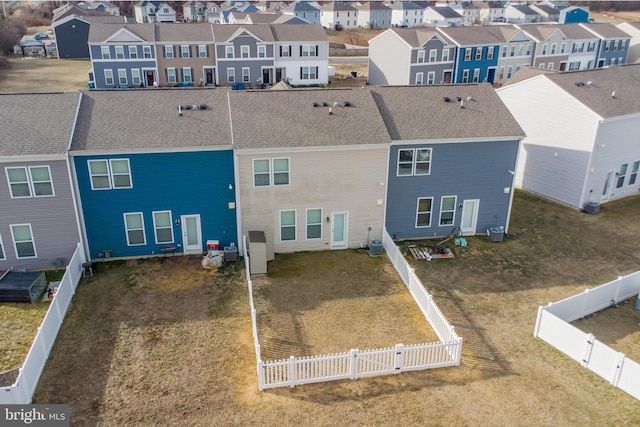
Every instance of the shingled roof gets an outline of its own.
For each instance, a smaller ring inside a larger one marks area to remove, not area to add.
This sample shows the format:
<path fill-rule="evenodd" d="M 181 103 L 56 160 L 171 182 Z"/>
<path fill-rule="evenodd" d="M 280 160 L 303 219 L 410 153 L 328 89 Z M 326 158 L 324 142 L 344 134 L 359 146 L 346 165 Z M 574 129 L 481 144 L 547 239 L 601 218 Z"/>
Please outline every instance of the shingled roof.
<path fill-rule="evenodd" d="M 489 84 L 467 85 L 417 86 L 377 87 L 371 89 L 392 140 L 412 141 L 417 140 L 453 139 L 512 137 L 524 137 L 524 132 Z M 464 103 L 464 108 L 460 107 L 459 96 Z M 445 102 L 445 96 L 450 100 Z"/>
<path fill-rule="evenodd" d="M 73 126 L 80 97 L 79 93 L 52 93 L 48 94 L 0 94 L 0 117 L 2 117 L 2 131 L 0 135 L 0 157 L 9 156 L 18 156 L 66 154 L 73 130 Z"/>
<path fill-rule="evenodd" d="M 75 134 L 72 145 L 72 151 L 81 150 L 102 152 L 106 151 L 113 152 L 191 148 L 210 148 L 232 146 L 226 90 L 156 88 L 158 89 L 88 91 L 84 91 Z M 184 109 L 179 117 L 178 105 L 187 106 L 198 105 L 198 110 Z M 206 109 L 200 109 L 200 105 L 206 105 Z"/>

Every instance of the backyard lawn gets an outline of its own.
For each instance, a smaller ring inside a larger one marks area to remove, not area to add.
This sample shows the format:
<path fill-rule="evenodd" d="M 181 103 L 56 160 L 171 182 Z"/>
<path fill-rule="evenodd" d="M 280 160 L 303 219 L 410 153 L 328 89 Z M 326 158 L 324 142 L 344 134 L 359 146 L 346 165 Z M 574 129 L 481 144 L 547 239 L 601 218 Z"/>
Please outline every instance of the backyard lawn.
<path fill-rule="evenodd" d="M 517 191 L 510 230 L 512 238 L 496 244 L 481 236 L 470 238 L 467 248 L 451 245 L 455 259 L 410 262 L 464 342 L 461 366 L 375 377 L 258 391 L 248 297 L 242 263 L 231 263 L 216 272 L 204 272 L 198 261 L 181 256 L 100 264 L 94 277 L 82 280 L 33 399 L 38 403 L 70 403 L 73 425 L 444 425 L 543 425 L 637 425 L 638 401 L 532 336 L 537 307 L 638 270 L 640 222 L 628 220 L 640 216 L 640 196 L 604 205 L 598 215 L 586 215 Z M 288 296 L 276 287 L 259 289 L 260 309 L 278 309 L 290 319 L 298 315 L 301 347 L 312 355 L 334 341 L 335 323 L 346 324 L 361 314 L 354 308 L 362 294 L 386 302 L 389 312 L 400 310 L 410 338 L 429 334 L 421 317 L 407 307 L 403 291 L 393 283 L 384 258 L 370 258 L 359 251 L 333 251 L 339 261 L 324 259 L 325 254 L 277 255 L 268 279 L 302 287 Z M 378 307 L 353 330 L 362 337 L 368 321 L 375 325 L 370 344 L 383 343 L 391 321 L 376 322 Z M 333 279 L 326 282 L 326 290 L 302 289 L 310 282 L 333 270 Z M 350 343 L 340 331 L 335 339 L 341 348 Z M 366 286 L 379 278 L 388 285 Z M 353 284 L 353 291 L 341 290 L 340 285 Z M 620 316 L 635 315 L 633 311 L 618 310 Z"/>
<path fill-rule="evenodd" d="M 32 93 L 74 91 L 87 89 L 91 64 L 89 60 L 34 59 L 23 59 L 16 54 L 8 58 L 12 68 L 6 69 L 0 69 L 0 92 L 9 92 Z"/>

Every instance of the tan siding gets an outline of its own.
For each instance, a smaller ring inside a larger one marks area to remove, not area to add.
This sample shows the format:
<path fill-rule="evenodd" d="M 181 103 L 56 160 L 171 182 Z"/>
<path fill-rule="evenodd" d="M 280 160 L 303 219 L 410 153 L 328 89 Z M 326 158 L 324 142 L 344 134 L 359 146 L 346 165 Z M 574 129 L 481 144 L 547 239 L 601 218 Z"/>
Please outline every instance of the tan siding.
<path fill-rule="evenodd" d="M 274 231 L 276 252 L 288 252 L 330 249 L 330 224 L 325 220 L 333 212 L 348 212 L 348 247 L 358 247 L 367 243 L 367 237 L 381 239 L 384 217 L 388 147 L 373 149 L 322 151 L 312 151 L 284 154 L 238 154 L 238 174 L 240 182 L 241 233 L 245 234 L 250 230 Z M 253 188 L 253 159 L 289 157 L 290 161 L 290 186 Z M 297 208 L 297 241 L 280 242 L 279 231 L 279 211 Z M 323 208 L 323 225 L 322 240 L 306 240 L 306 208 Z M 379 206 L 377 200 L 383 200 Z"/>

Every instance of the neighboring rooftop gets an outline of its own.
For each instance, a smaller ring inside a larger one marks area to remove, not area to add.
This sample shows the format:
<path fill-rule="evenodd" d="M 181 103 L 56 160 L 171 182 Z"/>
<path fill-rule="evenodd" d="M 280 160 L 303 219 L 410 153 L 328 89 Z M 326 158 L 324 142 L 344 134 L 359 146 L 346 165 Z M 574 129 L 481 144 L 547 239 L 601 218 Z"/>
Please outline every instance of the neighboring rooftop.
<path fill-rule="evenodd" d="M 2 117 L 2 132 L 0 136 L 0 157 L 62 154 L 66 154 L 73 130 L 73 126 L 80 97 L 79 93 L 68 93 L 14 94 L 0 94 L 0 117 Z"/>

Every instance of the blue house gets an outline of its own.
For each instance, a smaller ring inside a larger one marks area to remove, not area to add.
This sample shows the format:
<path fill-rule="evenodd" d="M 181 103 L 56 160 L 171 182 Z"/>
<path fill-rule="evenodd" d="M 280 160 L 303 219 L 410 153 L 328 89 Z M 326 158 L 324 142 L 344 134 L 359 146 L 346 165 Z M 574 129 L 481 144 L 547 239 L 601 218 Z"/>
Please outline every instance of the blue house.
<path fill-rule="evenodd" d="M 595 64 L 595 68 L 600 68 L 611 65 L 619 65 L 627 63 L 631 39 L 631 36 L 620 29 L 612 25 L 600 23 L 592 23 L 584 24 L 579 25 L 594 34 L 600 39 L 597 48 L 597 56 Z"/>
<path fill-rule="evenodd" d="M 92 91 L 83 93 L 76 131 L 70 151 L 74 168 L 83 230 L 88 242 L 85 249 L 91 259 L 149 256 L 169 252 L 191 254 L 201 254 L 208 240 L 218 240 L 221 247 L 238 243 L 234 183 L 234 171 L 227 96 L 226 92 L 202 89 L 184 90 L 163 88 L 154 90 L 128 91 Z"/>
<path fill-rule="evenodd" d="M 89 30 L 91 23 L 123 23 L 123 18 L 118 16 L 104 15 L 71 15 L 52 21 L 52 28 L 56 41 L 57 54 L 60 59 L 86 59 L 90 58 L 88 43 Z"/>
<path fill-rule="evenodd" d="M 481 83 L 483 82 L 494 83 L 496 75 L 500 46 L 505 41 L 494 32 L 485 30 L 483 26 L 470 26 L 468 27 L 438 27 L 437 31 L 443 34 L 453 41 L 457 47 L 456 51 L 455 62 L 454 77 L 452 83 Z"/>
<path fill-rule="evenodd" d="M 508 227 L 512 203 L 515 171 L 519 146 L 524 133 L 489 84 L 475 85 L 408 87 L 373 87 L 372 91 L 392 139 L 389 159 L 385 226 L 388 232 L 397 239 L 428 238 L 445 236 L 459 229 L 463 235 L 483 234 L 491 227 Z"/>
<path fill-rule="evenodd" d="M 94 81 L 95 88 L 114 88 L 147 87 L 153 86 L 158 82 L 156 54 L 154 44 L 154 24 L 104 24 L 102 25 L 92 25 L 89 30 L 88 43 L 92 66 L 91 81 Z"/>
<path fill-rule="evenodd" d="M 589 22 L 589 11 L 583 8 L 577 6 L 573 6 L 560 10 L 559 19 L 559 23 L 563 24 L 576 23 L 585 23 Z"/>

